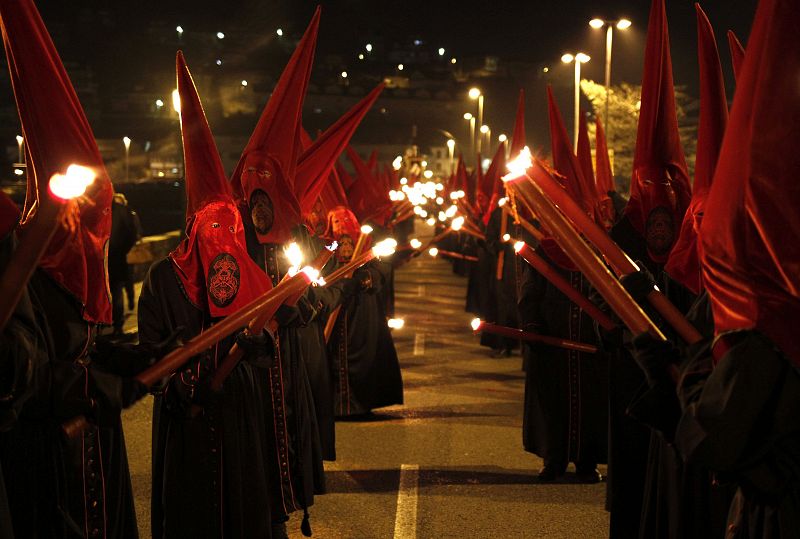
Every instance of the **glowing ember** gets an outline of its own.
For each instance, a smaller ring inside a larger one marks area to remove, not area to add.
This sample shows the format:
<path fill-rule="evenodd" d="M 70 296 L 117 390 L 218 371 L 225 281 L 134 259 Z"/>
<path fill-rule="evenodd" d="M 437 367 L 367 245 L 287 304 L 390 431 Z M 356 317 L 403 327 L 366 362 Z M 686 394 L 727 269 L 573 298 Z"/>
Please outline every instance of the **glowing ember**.
<path fill-rule="evenodd" d="M 52 194 L 64 200 L 72 199 L 81 196 L 85 193 L 87 187 L 93 182 L 96 177 L 95 172 L 90 168 L 72 164 L 67 169 L 66 174 L 54 174 L 51 178 L 49 184 L 49 188 Z"/>
<path fill-rule="evenodd" d="M 521 241 L 519 241 L 514 244 L 514 249 L 517 253 L 521 251 L 525 246 L 525 242 Z"/>
<path fill-rule="evenodd" d="M 387 324 L 389 328 L 394 329 L 402 329 L 404 326 L 404 319 L 400 318 L 392 318 L 387 320 Z"/>
<path fill-rule="evenodd" d="M 298 244 L 293 242 L 284 248 L 284 255 L 292 266 L 296 268 L 300 267 L 304 260 L 304 256 L 302 251 Z"/>
<path fill-rule="evenodd" d="M 433 247 L 428 250 L 430 256 L 435 257 L 438 255 L 438 249 L 435 247 Z"/>
<path fill-rule="evenodd" d="M 509 174 L 505 175 L 502 179 L 506 182 L 515 180 L 525 175 L 528 168 L 529 168 L 533 165 L 532 156 L 529 148 L 525 146 L 520 153 L 519 156 L 507 164 L 507 169 L 509 170 Z"/>
<path fill-rule="evenodd" d="M 410 239 L 410 244 L 413 249 L 418 249 L 422 246 L 422 242 L 419 240 L 415 238 L 411 240 Z"/>
<path fill-rule="evenodd" d="M 476 318 L 471 321 L 471 326 L 473 330 L 474 331 L 478 331 L 482 323 L 481 319 L 480 318 Z"/>
<path fill-rule="evenodd" d="M 452 220 L 451 226 L 452 230 L 457 231 L 458 231 L 463 227 L 465 220 L 464 216 L 460 216 Z"/>

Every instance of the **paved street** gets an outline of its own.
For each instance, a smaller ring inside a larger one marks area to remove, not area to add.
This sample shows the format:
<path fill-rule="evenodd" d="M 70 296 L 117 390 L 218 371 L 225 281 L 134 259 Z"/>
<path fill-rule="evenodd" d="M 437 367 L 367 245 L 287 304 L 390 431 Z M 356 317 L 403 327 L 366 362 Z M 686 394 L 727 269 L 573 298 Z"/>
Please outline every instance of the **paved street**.
<path fill-rule="evenodd" d="M 423 255 L 396 272 L 397 316 L 405 318 L 405 327 L 394 332 L 405 384 L 405 405 L 380 410 L 373 421 L 337 423 L 337 462 L 326 464 L 329 494 L 318 498 L 310 513 L 315 538 L 470 538 L 607 537 L 608 518 L 603 508 L 605 484 L 585 485 L 572 482 L 570 473 L 562 484 L 537 484 L 536 475 L 543 462 L 521 449 L 523 386 L 520 356 L 502 359 L 489 358 L 469 329 L 470 314 L 464 312 L 466 280 L 453 275 L 447 262 Z M 149 537 L 149 472 L 150 410 L 153 402 L 149 399 L 126 413 L 124 418 L 142 537 Z M 300 538 L 300 514 L 289 522 L 290 536 Z"/>

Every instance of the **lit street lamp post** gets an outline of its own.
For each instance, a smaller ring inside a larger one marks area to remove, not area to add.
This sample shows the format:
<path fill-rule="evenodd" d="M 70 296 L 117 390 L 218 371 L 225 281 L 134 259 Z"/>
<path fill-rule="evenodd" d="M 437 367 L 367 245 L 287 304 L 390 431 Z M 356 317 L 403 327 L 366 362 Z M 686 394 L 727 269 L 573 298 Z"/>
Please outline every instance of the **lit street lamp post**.
<path fill-rule="evenodd" d="M 561 58 L 562 62 L 566 63 L 570 63 L 574 62 L 575 66 L 574 71 L 575 75 L 574 104 L 574 120 L 573 141 L 574 151 L 577 152 L 577 148 L 579 127 L 580 103 L 580 64 L 589 62 L 590 56 L 580 52 L 574 55 L 569 53 L 564 54 Z"/>
<path fill-rule="evenodd" d="M 487 125 L 481 125 L 480 130 L 481 134 L 486 136 L 487 141 L 487 145 L 486 149 L 487 153 L 491 153 L 491 130 L 489 126 Z M 480 137 L 482 140 L 482 136 Z"/>
<path fill-rule="evenodd" d="M 480 89 L 474 87 L 469 90 L 468 96 L 469 94 L 470 99 L 477 100 L 478 108 L 478 113 L 477 122 L 479 126 L 483 126 L 484 108 L 484 96 L 480 90 Z M 477 140 L 477 152 L 481 152 L 481 137 L 479 136 Z M 476 149 L 473 149 L 473 153 L 475 153 Z"/>
<path fill-rule="evenodd" d="M 610 133 L 609 104 L 611 77 L 612 43 L 614 26 L 620 30 L 625 30 L 631 26 L 631 21 L 623 18 L 616 21 L 608 21 L 596 18 L 591 20 L 589 23 L 592 28 L 599 29 L 606 27 L 606 41 L 605 64 L 605 87 L 606 91 L 604 120 L 607 134 Z"/>
<path fill-rule="evenodd" d="M 475 154 L 475 136 L 476 118 L 470 113 L 466 113 L 462 116 L 465 120 L 469 121 L 470 147 L 471 153 Z"/>
<path fill-rule="evenodd" d="M 449 163 L 450 173 L 453 174 L 454 164 L 454 149 L 456 144 L 455 139 L 449 138 L 446 143 L 448 148 L 449 156 Z"/>
<path fill-rule="evenodd" d="M 125 178 L 126 184 L 129 180 L 129 153 L 131 141 L 130 137 L 124 136 L 122 140 L 125 148 Z"/>
<path fill-rule="evenodd" d="M 23 163 L 23 147 L 24 139 L 21 135 L 17 135 L 16 140 L 18 144 L 18 163 Z"/>

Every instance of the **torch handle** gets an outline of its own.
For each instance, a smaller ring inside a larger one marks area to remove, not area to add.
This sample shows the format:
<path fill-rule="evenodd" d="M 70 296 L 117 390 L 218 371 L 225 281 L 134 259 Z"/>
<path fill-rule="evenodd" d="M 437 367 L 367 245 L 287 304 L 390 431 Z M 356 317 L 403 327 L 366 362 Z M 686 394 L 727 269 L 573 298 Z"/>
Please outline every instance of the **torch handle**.
<path fill-rule="evenodd" d="M 484 322 L 481 323 L 476 332 L 481 331 L 495 334 L 509 338 L 534 342 L 541 342 L 548 345 L 560 348 L 588 353 L 596 353 L 598 350 L 596 346 L 574 341 L 524 331 L 519 329 L 506 327 Z"/>
<path fill-rule="evenodd" d="M 352 260 L 343 266 L 333 272 L 325 278 L 326 286 L 332 284 L 342 278 L 347 276 L 376 257 L 371 250 L 363 254 L 359 257 Z"/>
<path fill-rule="evenodd" d="M 610 331 L 615 327 L 615 323 L 604 313 L 577 290 L 561 275 L 526 244 L 517 252 L 521 257 L 564 294 L 574 303 L 600 324 L 603 328 Z"/>
<path fill-rule="evenodd" d="M 0 280 L 0 298 L 4 299 L 0 306 L 0 333 L 12 315 L 24 292 L 30 279 L 59 224 L 60 216 L 64 204 L 43 197 L 37 212 L 30 226 L 25 232 L 20 241 Z"/>
<path fill-rule="evenodd" d="M 442 250 L 438 250 L 437 256 L 442 256 L 450 258 L 468 261 L 477 262 L 478 258 L 474 256 L 466 255 L 459 253 L 450 251 Z"/>

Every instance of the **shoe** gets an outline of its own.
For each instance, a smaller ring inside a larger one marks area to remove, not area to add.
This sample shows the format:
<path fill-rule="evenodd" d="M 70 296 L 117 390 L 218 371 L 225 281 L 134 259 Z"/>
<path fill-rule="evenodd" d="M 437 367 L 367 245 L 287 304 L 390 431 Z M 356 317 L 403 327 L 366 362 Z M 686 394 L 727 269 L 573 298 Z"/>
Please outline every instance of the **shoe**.
<path fill-rule="evenodd" d="M 593 484 L 601 482 L 603 480 L 603 476 L 600 473 L 596 467 L 589 467 L 585 468 L 581 467 L 576 467 L 576 477 L 579 482 L 589 484 Z"/>
<path fill-rule="evenodd" d="M 565 469 L 551 464 L 545 464 L 545 465 L 538 474 L 538 478 L 540 482 L 552 482 L 564 475 Z"/>

